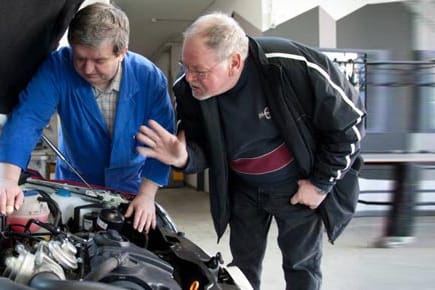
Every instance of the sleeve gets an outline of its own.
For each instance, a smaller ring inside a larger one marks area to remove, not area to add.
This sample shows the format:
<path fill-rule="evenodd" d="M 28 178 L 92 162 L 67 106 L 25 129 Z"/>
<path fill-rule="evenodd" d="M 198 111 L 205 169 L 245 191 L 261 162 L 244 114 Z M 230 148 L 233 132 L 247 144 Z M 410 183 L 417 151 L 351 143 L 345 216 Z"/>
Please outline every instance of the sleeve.
<path fill-rule="evenodd" d="M 177 115 L 177 131 L 184 131 L 186 135 L 188 158 L 188 162 L 183 171 L 188 174 L 200 172 L 209 167 L 206 155 L 208 146 L 207 145 L 207 141 L 204 135 L 204 121 L 202 120 L 200 107 L 197 101 L 191 96 L 191 92 L 187 85 L 184 82 L 181 76 L 174 85 L 173 90 L 175 95 L 176 103 L 175 107 Z"/>
<path fill-rule="evenodd" d="M 187 148 L 188 156 L 189 157 L 188 162 L 183 170 L 184 173 L 189 174 L 198 173 L 208 168 L 208 165 L 206 159 L 202 150 L 197 144 L 192 142 L 188 142 L 187 144 Z"/>
<path fill-rule="evenodd" d="M 150 115 L 150 119 L 155 120 L 169 132 L 173 134 L 175 130 L 174 113 L 173 106 L 168 91 L 167 81 L 163 73 L 156 69 L 157 75 L 159 76 L 158 81 L 153 91 L 152 102 L 151 101 L 152 106 Z M 146 160 L 142 173 L 142 177 L 144 177 L 159 185 L 167 185 L 169 179 L 170 167 L 156 159 L 150 158 Z"/>
<path fill-rule="evenodd" d="M 325 192 L 329 192 L 337 179 L 341 179 L 350 168 L 360 152 L 360 143 L 365 134 L 365 128 L 364 121 L 366 114 L 360 95 L 334 62 L 322 53 L 311 48 L 303 48 L 305 58 L 303 62 L 305 74 L 308 78 L 310 87 L 306 88 L 312 94 L 310 112 L 316 147 L 314 167 L 310 179 L 314 185 Z"/>
<path fill-rule="evenodd" d="M 6 124 L 2 129 L 2 133 L 0 139 L 0 162 L 5 162 L 13 164 L 25 169 L 30 159 L 31 153 L 40 138 L 44 128 L 47 125 L 55 111 L 59 100 L 57 75 L 55 72 L 56 66 L 53 57 L 49 57 L 40 67 L 25 89 L 19 94 L 19 103 L 8 117 Z"/>

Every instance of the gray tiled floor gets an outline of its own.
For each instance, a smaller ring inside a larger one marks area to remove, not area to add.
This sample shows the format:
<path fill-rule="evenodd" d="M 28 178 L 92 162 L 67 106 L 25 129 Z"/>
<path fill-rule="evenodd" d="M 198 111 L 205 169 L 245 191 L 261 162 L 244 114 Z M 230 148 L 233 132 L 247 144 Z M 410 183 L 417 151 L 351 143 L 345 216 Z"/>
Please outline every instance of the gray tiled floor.
<path fill-rule="evenodd" d="M 335 244 L 331 245 L 325 240 L 322 266 L 324 275 L 323 290 L 430 290 L 435 289 L 435 217 L 430 215 L 425 217 L 418 217 L 415 230 L 416 241 L 400 248 L 379 248 L 373 247 L 373 243 L 380 237 L 383 231 L 384 219 L 380 217 L 356 217 Z M 185 232 L 187 237 L 196 243 L 210 254 L 221 252 L 226 263 L 230 262 L 231 256 L 228 246 L 228 234 L 227 232 L 218 245 L 213 229 L 209 211 L 208 193 L 197 191 L 187 187 L 183 188 L 170 188 L 160 190 L 157 200 L 166 210 L 175 222 L 179 231 Z M 268 245 L 264 265 L 262 290 L 277 290 L 285 288 L 281 268 L 281 256 L 276 244 L 277 228 L 273 225 L 270 232 Z"/>

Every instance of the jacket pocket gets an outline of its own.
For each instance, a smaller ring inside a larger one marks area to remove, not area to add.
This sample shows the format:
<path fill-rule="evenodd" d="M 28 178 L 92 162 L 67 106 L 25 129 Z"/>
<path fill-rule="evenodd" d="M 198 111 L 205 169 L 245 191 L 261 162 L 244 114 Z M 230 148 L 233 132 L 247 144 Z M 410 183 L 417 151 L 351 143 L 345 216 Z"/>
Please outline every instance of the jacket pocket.
<path fill-rule="evenodd" d="M 351 168 L 341 180 L 338 180 L 336 184 L 328 195 L 319 207 L 319 211 L 325 226 L 328 238 L 331 244 L 337 239 L 351 220 L 355 212 L 358 200 L 360 189 L 359 184 L 358 171 L 352 168 Z"/>

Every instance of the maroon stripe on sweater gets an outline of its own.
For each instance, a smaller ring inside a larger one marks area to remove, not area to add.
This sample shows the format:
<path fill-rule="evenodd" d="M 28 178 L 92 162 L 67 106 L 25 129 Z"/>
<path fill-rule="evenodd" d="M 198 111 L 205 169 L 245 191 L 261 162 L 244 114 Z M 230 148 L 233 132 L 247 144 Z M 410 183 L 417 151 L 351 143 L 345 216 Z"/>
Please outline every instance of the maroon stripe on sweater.
<path fill-rule="evenodd" d="M 283 143 L 276 148 L 269 152 L 260 156 L 251 158 L 242 158 L 230 161 L 230 163 L 232 170 L 243 174 L 258 175 L 265 174 L 277 171 L 283 168 L 289 164 L 294 160 L 293 156 L 290 152 L 285 144 Z"/>

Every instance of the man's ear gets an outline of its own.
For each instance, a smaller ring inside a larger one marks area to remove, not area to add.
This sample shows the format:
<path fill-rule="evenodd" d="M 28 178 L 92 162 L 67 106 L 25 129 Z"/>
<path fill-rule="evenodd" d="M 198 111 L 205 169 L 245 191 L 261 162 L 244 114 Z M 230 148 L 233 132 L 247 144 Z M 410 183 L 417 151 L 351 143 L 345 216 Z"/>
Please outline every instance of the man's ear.
<path fill-rule="evenodd" d="M 119 54 L 120 60 L 121 61 L 124 59 L 126 52 L 127 54 L 128 48 L 125 48 L 121 50 Z"/>
<path fill-rule="evenodd" d="M 241 56 L 239 53 L 235 53 L 231 55 L 230 60 L 230 68 L 229 66 L 230 71 L 230 75 L 238 74 L 242 69 L 243 67 L 243 61 Z"/>
<path fill-rule="evenodd" d="M 242 65 L 242 59 L 240 54 L 238 53 L 234 53 L 231 57 L 231 67 L 236 69 L 240 69 Z"/>

